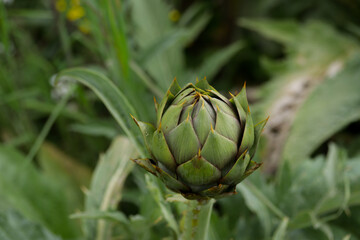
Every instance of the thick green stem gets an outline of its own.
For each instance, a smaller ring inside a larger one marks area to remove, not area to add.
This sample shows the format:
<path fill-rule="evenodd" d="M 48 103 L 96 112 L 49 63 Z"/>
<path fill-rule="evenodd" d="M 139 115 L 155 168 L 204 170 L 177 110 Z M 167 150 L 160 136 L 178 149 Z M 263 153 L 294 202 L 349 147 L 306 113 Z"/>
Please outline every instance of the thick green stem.
<path fill-rule="evenodd" d="M 201 208 L 202 205 L 205 204 L 204 201 L 195 201 L 196 203 L 193 208 L 192 211 L 192 222 L 191 220 L 192 231 L 191 233 L 192 239 L 195 239 L 197 233 L 199 222 L 199 215 Z"/>
<path fill-rule="evenodd" d="M 187 212 L 187 217 L 185 218 L 186 224 L 182 237 L 183 240 L 204 240 L 208 239 L 208 234 L 209 230 L 210 220 L 213 205 L 216 200 L 210 199 L 212 200 L 205 200 L 191 201 L 189 204 L 189 208 Z"/>

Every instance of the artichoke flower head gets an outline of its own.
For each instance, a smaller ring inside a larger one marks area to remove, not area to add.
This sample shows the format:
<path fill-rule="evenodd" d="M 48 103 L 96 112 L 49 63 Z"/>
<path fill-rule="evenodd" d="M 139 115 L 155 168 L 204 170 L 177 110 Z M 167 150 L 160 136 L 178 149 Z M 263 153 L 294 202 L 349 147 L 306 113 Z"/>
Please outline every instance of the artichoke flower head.
<path fill-rule="evenodd" d="M 137 159 L 133 161 L 161 179 L 169 189 L 182 194 L 186 199 L 201 199 L 218 198 L 236 193 L 235 191 L 236 185 L 262 165 L 251 160 L 255 153 L 262 130 L 266 124 L 267 119 L 254 126 L 247 100 L 245 87 L 235 96 L 229 100 L 209 85 L 205 78 L 195 84 L 190 83 L 183 88 L 180 87 L 175 79 L 160 104 L 155 103 L 157 112 L 156 128 L 151 124 L 139 121 L 134 118 L 143 135 L 147 149 L 151 155 L 151 159 Z"/>

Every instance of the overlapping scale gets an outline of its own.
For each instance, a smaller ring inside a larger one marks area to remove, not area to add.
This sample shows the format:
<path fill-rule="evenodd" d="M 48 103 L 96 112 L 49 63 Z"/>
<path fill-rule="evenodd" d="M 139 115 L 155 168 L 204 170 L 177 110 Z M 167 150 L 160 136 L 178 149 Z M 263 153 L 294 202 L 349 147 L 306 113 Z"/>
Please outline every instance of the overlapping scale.
<path fill-rule="evenodd" d="M 236 143 L 239 141 L 241 130 L 240 124 L 238 120 L 232 116 L 226 113 L 221 109 L 220 108 L 217 112 L 216 122 L 215 129 L 218 133 L 230 139 Z"/>
<path fill-rule="evenodd" d="M 157 161 L 161 162 L 163 164 L 169 169 L 173 171 L 175 171 L 176 167 L 176 163 L 174 158 L 171 153 L 166 141 L 166 140 L 162 131 L 156 131 L 154 132 L 151 150 L 153 155 Z"/>
<path fill-rule="evenodd" d="M 189 88 L 184 90 L 183 90 L 179 92 L 173 101 L 172 104 L 179 104 L 182 100 L 184 103 L 184 98 L 188 96 L 189 94 L 194 93 L 195 93 L 195 90 L 191 88 Z"/>
<path fill-rule="evenodd" d="M 203 100 L 197 103 L 194 108 L 199 108 L 198 112 L 193 114 L 193 122 L 194 128 L 198 137 L 202 146 L 205 142 L 208 136 L 211 129 L 212 128 L 210 127 L 215 125 L 215 120 L 209 113 L 204 104 L 208 104 Z"/>
<path fill-rule="evenodd" d="M 170 131 L 175 128 L 178 124 L 181 112 L 182 112 L 183 106 L 180 104 L 176 105 L 171 105 L 166 111 L 162 117 L 161 122 L 161 130 L 165 133 L 169 132 Z"/>
<path fill-rule="evenodd" d="M 200 143 L 198 138 L 189 119 L 184 121 L 165 136 L 171 151 L 174 157 L 177 164 L 181 164 L 191 159 L 198 151 L 200 147 Z"/>
<path fill-rule="evenodd" d="M 178 166 L 177 171 L 179 177 L 187 184 L 195 187 L 205 185 L 216 182 L 221 176 L 221 172 L 214 166 L 200 156 L 196 155 L 189 161 Z"/>
<path fill-rule="evenodd" d="M 212 130 L 209 134 L 205 143 L 201 151 L 201 155 L 208 161 L 220 169 L 224 168 L 224 167 L 234 159 L 237 153 L 237 145 L 231 140 L 223 136 L 216 132 L 217 131 Z"/>

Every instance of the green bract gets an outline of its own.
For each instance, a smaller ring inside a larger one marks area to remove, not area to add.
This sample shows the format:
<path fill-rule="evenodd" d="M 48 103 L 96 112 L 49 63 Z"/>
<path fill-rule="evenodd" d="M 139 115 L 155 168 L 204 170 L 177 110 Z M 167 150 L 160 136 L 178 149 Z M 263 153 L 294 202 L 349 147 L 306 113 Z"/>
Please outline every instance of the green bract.
<path fill-rule="evenodd" d="M 166 95 L 160 104 L 156 104 L 157 114 L 156 128 L 151 124 L 138 121 L 134 119 L 143 134 L 147 148 L 152 157 L 151 159 L 139 159 L 133 160 L 138 164 L 161 179 L 169 189 L 180 193 L 188 199 L 195 199 L 214 198 L 234 194 L 236 185 L 262 165 L 251 160 L 255 152 L 261 132 L 267 121 L 265 120 L 254 126 L 250 112 L 244 87 L 238 95 L 233 97 L 229 100 L 218 92 L 204 79 L 194 84 L 189 84 L 181 89 L 176 80 L 174 80 Z"/>

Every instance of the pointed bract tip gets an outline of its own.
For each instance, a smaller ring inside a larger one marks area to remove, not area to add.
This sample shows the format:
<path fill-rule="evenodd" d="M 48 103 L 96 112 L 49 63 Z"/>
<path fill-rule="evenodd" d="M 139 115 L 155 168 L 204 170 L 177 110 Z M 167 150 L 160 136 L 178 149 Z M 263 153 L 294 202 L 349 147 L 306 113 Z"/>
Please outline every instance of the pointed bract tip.
<path fill-rule="evenodd" d="M 263 165 L 263 162 L 259 163 L 256 163 L 256 169 L 255 170 Z"/>
<path fill-rule="evenodd" d="M 161 120 L 157 129 L 157 131 L 160 131 L 161 129 Z"/>
<path fill-rule="evenodd" d="M 248 113 L 252 113 L 250 111 L 249 105 L 248 108 Z"/>
<path fill-rule="evenodd" d="M 177 84 L 177 78 L 175 76 L 174 78 L 171 85 L 176 84 Z"/>
<path fill-rule="evenodd" d="M 229 91 L 230 96 L 233 98 L 235 98 L 235 96 Z"/>
<path fill-rule="evenodd" d="M 188 113 L 186 121 L 189 121 L 190 115 L 189 113 Z"/>
<path fill-rule="evenodd" d="M 198 154 L 199 159 L 201 156 L 201 149 L 199 147 Z"/>
<path fill-rule="evenodd" d="M 196 77 L 196 83 L 200 82 L 199 81 L 198 77 Z"/>
<path fill-rule="evenodd" d="M 139 125 L 135 117 L 131 114 L 130 115 L 131 117 L 136 124 L 138 127 Z"/>
<path fill-rule="evenodd" d="M 156 99 L 154 95 L 153 99 L 156 113 L 158 110 L 158 104 Z"/>
<path fill-rule="evenodd" d="M 264 122 L 263 129 L 262 128 L 261 132 L 264 132 L 264 128 L 268 121 L 270 117 L 269 115 L 265 120 Z"/>
<path fill-rule="evenodd" d="M 214 133 L 214 130 L 212 124 L 211 125 L 211 132 Z"/>
<path fill-rule="evenodd" d="M 196 98 L 200 98 L 202 95 L 200 92 L 196 91 L 195 94 L 194 98 L 195 97 Z"/>
<path fill-rule="evenodd" d="M 245 90 L 246 88 L 246 82 L 245 80 L 243 87 Z"/>

